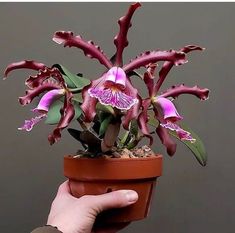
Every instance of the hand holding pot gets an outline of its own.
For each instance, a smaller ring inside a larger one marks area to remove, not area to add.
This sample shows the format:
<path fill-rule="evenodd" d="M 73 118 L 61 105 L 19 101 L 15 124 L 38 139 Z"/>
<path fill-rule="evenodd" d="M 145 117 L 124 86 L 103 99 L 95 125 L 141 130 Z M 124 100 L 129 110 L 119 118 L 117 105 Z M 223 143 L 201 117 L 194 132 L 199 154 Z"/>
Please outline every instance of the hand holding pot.
<path fill-rule="evenodd" d="M 128 223 L 124 223 L 122 224 L 102 227 L 102 230 L 100 227 L 96 229 L 95 225 L 99 226 L 101 224 L 95 222 L 97 215 L 103 211 L 114 208 L 121 208 L 132 204 L 136 202 L 138 198 L 138 194 L 134 191 L 130 190 L 121 190 L 108 193 L 101 195 L 93 196 L 95 195 L 86 195 L 78 199 L 72 196 L 70 192 L 68 180 L 59 186 L 59 188 L 56 197 L 53 202 L 51 208 L 47 223 L 49 225 L 54 226 L 64 233 L 102 233 L 114 233 L 128 225 Z"/>

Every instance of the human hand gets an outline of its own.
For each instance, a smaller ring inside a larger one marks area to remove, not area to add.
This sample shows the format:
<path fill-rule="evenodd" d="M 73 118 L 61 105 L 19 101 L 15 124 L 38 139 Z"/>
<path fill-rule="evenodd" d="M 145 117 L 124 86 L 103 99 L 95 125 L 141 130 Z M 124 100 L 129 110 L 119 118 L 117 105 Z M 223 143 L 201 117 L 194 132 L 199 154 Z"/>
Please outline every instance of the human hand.
<path fill-rule="evenodd" d="M 59 228 L 57 229 L 65 233 L 114 233 L 123 228 L 128 224 L 109 226 L 100 230 L 92 231 L 93 226 L 95 222 L 97 215 L 103 211 L 108 209 L 125 207 L 134 203 L 138 200 L 138 195 L 135 191 L 129 190 L 123 190 L 115 191 L 108 193 L 100 195 L 86 195 L 79 198 L 73 197 L 70 193 L 69 185 L 68 181 L 67 181 L 60 185 L 56 196 L 51 206 L 51 209 L 48 218 L 47 224 Z"/>

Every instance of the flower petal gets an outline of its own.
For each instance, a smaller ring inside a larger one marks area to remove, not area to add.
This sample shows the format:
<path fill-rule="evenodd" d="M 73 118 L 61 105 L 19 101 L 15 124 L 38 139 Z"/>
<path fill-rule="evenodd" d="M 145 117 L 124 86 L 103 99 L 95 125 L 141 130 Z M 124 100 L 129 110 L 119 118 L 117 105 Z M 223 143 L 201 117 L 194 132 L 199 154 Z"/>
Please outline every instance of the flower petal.
<path fill-rule="evenodd" d="M 179 114 L 176 109 L 173 103 L 169 99 L 161 97 L 156 97 L 156 100 L 154 102 L 154 106 L 158 109 L 159 109 L 163 116 L 164 120 L 177 121 L 183 119 Z"/>
<path fill-rule="evenodd" d="M 185 53 L 178 51 L 171 50 L 167 51 L 160 51 L 156 50 L 158 51 L 148 51 L 138 56 L 133 60 L 129 61 L 131 62 L 127 64 L 123 67 L 123 70 L 127 73 L 131 72 L 132 71 L 141 67 L 145 67 L 147 65 L 151 63 L 155 63 L 161 61 L 167 61 L 171 62 L 175 65 L 177 66 L 183 64 L 187 62 L 185 55 Z"/>
<path fill-rule="evenodd" d="M 65 82 L 61 73 L 56 67 L 48 68 L 50 67 L 46 67 L 43 69 L 39 70 L 39 72 L 34 76 L 29 76 L 29 78 L 25 82 L 28 87 L 33 88 L 37 87 L 42 84 L 46 82 L 58 83 L 64 87 L 65 87 Z"/>
<path fill-rule="evenodd" d="M 72 31 L 56 31 L 53 37 L 53 41 L 54 41 L 59 44 L 64 44 L 64 47 L 68 46 L 71 47 L 75 47 L 79 48 L 84 51 L 85 56 L 89 57 L 90 58 L 96 58 L 99 62 L 105 66 L 105 67 L 110 68 L 112 67 L 112 63 L 111 62 L 103 52 L 100 48 L 100 47 L 96 45 L 91 41 L 86 41 L 82 39 L 80 35 L 75 36 Z"/>
<path fill-rule="evenodd" d="M 182 84 L 178 86 L 173 86 L 161 94 L 161 97 L 167 98 L 168 97 L 177 98 L 179 95 L 184 94 L 190 94 L 194 95 L 200 99 L 200 100 L 204 100 L 208 99 L 209 91 L 209 89 L 205 88 L 200 88 L 197 86 L 189 87 Z"/>
<path fill-rule="evenodd" d="M 30 119 L 31 120 L 25 120 L 24 124 L 23 126 L 18 128 L 18 130 L 22 130 L 31 131 L 34 125 L 40 122 L 46 115 L 47 114 L 43 113 L 40 115 L 35 117 Z"/>
<path fill-rule="evenodd" d="M 65 98 L 64 105 L 60 111 L 61 113 L 61 118 L 56 128 L 48 137 L 48 139 L 51 145 L 58 141 L 61 137 L 61 131 L 68 126 L 68 124 L 72 121 L 73 117 L 74 119 L 75 111 L 72 101 L 73 94 L 71 92 L 67 91 L 65 93 Z"/>
<path fill-rule="evenodd" d="M 138 99 L 132 97 L 128 95 L 127 95 L 121 91 L 116 91 L 118 90 L 113 91 L 112 89 L 91 88 L 88 91 L 91 97 L 94 97 L 98 99 L 101 104 L 106 105 L 110 105 L 113 107 L 115 107 L 122 110 L 129 110 L 132 106 L 138 102 Z"/>
<path fill-rule="evenodd" d="M 94 80 L 90 83 L 91 84 L 82 89 L 83 104 L 82 102 L 81 109 L 83 110 L 85 119 L 83 120 L 86 122 L 91 122 L 94 118 L 96 114 L 96 105 L 98 101 L 96 98 L 91 97 L 88 91 L 91 88 L 96 88 L 96 87 L 101 85 L 102 86 L 104 82 L 104 77 L 102 76 L 98 79 Z"/>
<path fill-rule="evenodd" d="M 124 48 L 128 46 L 127 34 L 129 29 L 131 26 L 131 19 L 136 9 L 142 5 L 138 2 L 133 4 L 129 7 L 127 14 L 119 19 L 118 23 L 120 27 L 120 29 L 119 33 L 115 36 L 114 41 L 114 43 L 117 49 L 115 56 L 115 64 L 121 66 L 123 65 L 122 56 L 122 55 Z"/>
<path fill-rule="evenodd" d="M 148 64 L 147 70 L 144 74 L 144 81 L 147 87 L 148 91 L 150 97 L 153 96 L 154 92 L 153 93 L 154 87 L 154 76 L 155 70 L 157 66 L 157 64 L 150 64 L 149 66 Z"/>
<path fill-rule="evenodd" d="M 34 109 L 31 111 L 43 111 L 48 112 L 49 109 L 52 103 L 63 95 L 65 94 L 65 90 L 63 89 L 56 89 L 52 90 L 43 95 L 43 96 L 39 102 L 38 106 Z"/>
<path fill-rule="evenodd" d="M 149 98 L 142 101 L 142 110 L 140 114 L 139 113 L 138 122 L 139 127 L 146 138 L 147 137 L 148 137 L 150 141 L 150 145 L 154 144 L 153 143 L 153 138 L 150 134 L 147 123 L 148 123 L 148 114 L 147 112 L 149 105 L 150 107 L 151 101 Z"/>
<path fill-rule="evenodd" d="M 118 67 L 113 67 L 106 73 L 105 78 L 106 83 L 108 82 L 106 81 L 111 82 L 116 84 L 120 84 L 119 85 L 121 89 L 125 89 L 126 83 L 126 75 L 122 68 Z"/>
<path fill-rule="evenodd" d="M 174 65 L 174 62 L 170 61 L 165 61 L 167 62 L 164 62 L 161 69 L 159 73 L 159 78 L 156 85 L 155 84 L 154 93 L 156 95 L 165 79 L 167 75 L 170 71 Z M 195 45 L 189 45 L 180 49 L 180 51 L 187 54 L 188 53 L 192 51 L 199 50 L 203 50 L 205 49 Z"/>
<path fill-rule="evenodd" d="M 158 128 L 157 127 L 156 131 L 163 145 L 166 147 L 168 155 L 172 156 L 174 155 L 176 151 L 177 145 L 171 138 L 166 128 L 163 127 L 162 128 L 161 123 Z"/>
<path fill-rule="evenodd" d="M 167 122 L 166 124 L 161 123 L 160 125 L 163 127 L 172 131 L 175 131 L 181 140 L 186 140 L 192 142 L 190 143 L 194 143 L 197 140 L 195 139 L 191 136 L 190 132 L 186 131 L 183 129 L 178 125 L 171 122 Z"/>
<path fill-rule="evenodd" d="M 28 69 L 37 70 L 44 69 L 46 66 L 42 63 L 37 62 L 30 60 L 23 60 L 25 61 L 21 61 L 9 64 L 6 68 L 4 74 L 5 78 L 6 78 L 8 74 L 12 71 L 17 69 L 21 69 L 25 68 Z"/>
<path fill-rule="evenodd" d="M 131 95 L 134 99 L 135 97 L 138 101 L 132 108 L 127 111 L 126 115 L 123 116 L 122 122 L 124 129 L 129 130 L 129 126 L 130 122 L 134 119 L 137 119 L 141 105 L 142 100 L 140 96 L 138 94 L 138 90 L 135 88 L 133 86 L 129 78 L 127 77 L 126 83 L 126 87 L 124 91 L 126 93 L 124 94 Z"/>
<path fill-rule="evenodd" d="M 21 105 L 26 105 L 32 102 L 33 99 L 37 96 L 46 91 L 49 91 L 55 89 L 61 89 L 61 88 L 58 84 L 54 83 L 43 83 L 43 84 L 33 89 L 30 89 L 26 91 L 26 95 L 22 97 L 19 97 L 19 101 Z"/>

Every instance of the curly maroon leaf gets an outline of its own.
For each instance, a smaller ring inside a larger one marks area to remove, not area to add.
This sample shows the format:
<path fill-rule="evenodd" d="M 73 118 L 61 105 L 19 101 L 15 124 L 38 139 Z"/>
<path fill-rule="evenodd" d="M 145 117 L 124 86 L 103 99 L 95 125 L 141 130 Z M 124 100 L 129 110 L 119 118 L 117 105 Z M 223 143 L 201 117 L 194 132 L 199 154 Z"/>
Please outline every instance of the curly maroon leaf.
<path fill-rule="evenodd" d="M 166 97 L 171 97 L 175 98 L 182 94 L 190 94 L 194 95 L 199 98 L 199 99 L 204 100 L 208 99 L 209 91 L 209 89 L 205 88 L 199 88 L 198 86 L 190 87 L 186 86 L 182 84 L 178 86 L 173 86 L 161 94 L 160 96 L 163 97 L 168 98 Z"/>
<path fill-rule="evenodd" d="M 171 50 L 167 51 L 148 51 L 138 56 L 133 60 L 130 61 L 130 63 L 124 66 L 123 69 L 126 73 L 128 73 L 132 71 L 141 67 L 143 67 L 151 63 L 155 63 L 161 61 L 167 61 L 172 62 L 172 63 L 177 66 L 186 63 L 187 61 L 185 57 L 185 53 L 183 52 Z"/>
<path fill-rule="evenodd" d="M 147 136 L 150 140 L 150 145 L 154 144 L 153 143 L 153 139 L 149 132 L 148 125 L 147 127 L 148 120 L 148 116 L 147 112 L 149 105 L 150 107 L 151 101 L 149 98 L 142 101 L 142 110 L 140 114 L 139 113 L 138 122 L 139 127 L 146 138 Z"/>
<path fill-rule="evenodd" d="M 179 50 L 185 53 L 188 53 L 192 51 L 197 51 L 195 50 L 201 51 L 205 50 L 205 48 L 195 45 L 188 45 L 184 47 Z"/>
<path fill-rule="evenodd" d="M 147 70 L 144 74 L 144 81 L 147 87 L 149 94 L 150 98 L 154 93 L 153 94 L 154 86 L 154 76 L 155 70 L 157 66 L 156 64 L 150 64 L 149 66 L 148 64 Z"/>
<path fill-rule="evenodd" d="M 101 83 L 104 82 L 103 77 L 103 76 L 99 78 L 99 79 L 91 81 L 90 85 L 86 86 L 82 91 L 83 102 L 81 106 L 82 111 L 83 110 L 85 117 L 84 121 L 87 122 L 91 122 L 94 118 L 96 114 L 96 105 L 98 101 L 98 99 L 90 96 L 88 92 L 89 89 L 96 86 Z"/>
<path fill-rule="evenodd" d="M 19 97 L 19 101 L 21 105 L 26 105 L 32 102 L 33 99 L 37 96 L 46 91 L 49 91 L 55 89 L 59 89 L 62 87 L 56 83 L 48 82 L 47 83 L 43 83 L 43 84 L 33 89 L 30 89 L 26 91 L 26 95 L 22 97 Z"/>
<path fill-rule="evenodd" d="M 140 96 L 138 94 L 138 90 L 132 86 L 131 82 L 129 78 L 127 78 L 126 81 L 126 90 L 125 88 L 126 94 L 138 99 L 138 102 L 129 109 L 124 117 L 123 116 L 122 122 L 124 129 L 129 130 L 129 125 L 132 119 L 137 119 L 139 112 L 142 100 Z"/>
<path fill-rule="evenodd" d="M 171 69 L 174 65 L 174 63 L 170 61 L 165 61 L 162 67 L 162 68 L 159 73 L 159 78 L 155 86 L 154 91 L 154 95 L 156 95 L 165 79 L 167 75 Z M 192 51 L 196 51 L 196 50 L 200 51 L 204 50 L 204 48 L 194 45 L 189 45 L 180 49 L 180 52 L 187 53 L 191 52 Z"/>
<path fill-rule="evenodd" d="M 6 68 L 4 74 L 4 78 L 6 78 L 8 74 L 12 71 L 17 69 L 21 69 L 25 68 L 27 69 L 38 70 L 43 69 L 47 66 L 42 63 L 36 62 L 37 61 L 27 60 L 23 60 L 25 61 L 21 61 L 9 64 Z"/>
<path fill-rule="evenodd" d="M 163 128 L 160 124 L 159 126 L 156 130 L 157 133 L 163 145 L 166 147 L 168 155 L 173 156 L 175 154 L 177 145 L 171 138 L 167 130 L 168 129 Z"/>
<path fill-rule="evenodd" d="M 123 61 L 122 56 L 124 48 L 128 46 L 127 33 L 132 24 L 131 23 L 131 19 L 136 9 L 142 5 L 139 3 L 133 3 L 129 8 L 127 14 L 119 19 L 118 23 L 120 27 L 120 31 L 119 31 L 118 35 L 116 35 L 114 39 L 114 43 L 117 49 L 115 56 L 115 65 L 120 66 L 124 65 L 123 64 Z"/>
<path fill-rule="evenodd" d="M 61 131 L 69 125 L 69 124 L 72 120 L 75 114 L 75 110 L 73 105 L 72 102 L 73 95 L 71 92 L 67 91 L 66 90 L 64 105 L 60 111 L 61 113 L 61 118 L 56 128 L 48 137 L 48 141 L 49 141 L 51 145 L 58 141 L 61 137 Z"/>
<path fill-rule="evenodd" d="M 50 82 L 54 82 L 53 81 L 60 84 L 65 87 L 65 83 L 63 78 L 60 72 L 57 68 L 50 68 L 46 67 L 43 69 L 39 70 L 39 72 L 34 76 L 29 76 L 29 78 L 25 82 L 28 87 L 33 88 L 37 87 L 43 83 L 47 80 L 53 77 L 54 80 L 50 80 Z"/>
<path fill-rule="evenodd" d="M 84 51 L 85 56 L 92 58 L 96 58 L 99 62 L 109 69 L 112 67 L 112 63 L 111 62 L 103 52 L 100 48 L 100 47 L 96 45 L 91 41 L 84 41 L 79 35 L 75 36 L 74 37 L 73 32 L 69 31 L 65 32 L 66 31 L 58 31 L 54 34 L 53 39 L 54 41 L 59 44 L 64 44 L 64 47 L 68 46 L 71 47 L 75 47 L 79 48 Z"/>

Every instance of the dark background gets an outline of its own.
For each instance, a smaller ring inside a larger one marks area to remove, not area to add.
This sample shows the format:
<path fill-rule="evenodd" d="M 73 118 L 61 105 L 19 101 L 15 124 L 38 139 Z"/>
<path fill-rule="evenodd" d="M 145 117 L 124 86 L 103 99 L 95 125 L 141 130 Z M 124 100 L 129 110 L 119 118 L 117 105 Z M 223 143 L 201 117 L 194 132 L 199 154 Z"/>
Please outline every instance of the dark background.
<path fill-rule="evenodd" d="M 207 168 L 200 166 L 186 147 L 179 143 L 176 155 L 172 158 L 168 157 L 157 138 L 152 149 L 164 154 L 164 174 L 159 180 L 150 215 L 146 220 L 134 223 L 122 232 L 149 233 L 233 233 L 235 228 L 235 192 L 234 122 L 234 110 L 235 22 L 235 3 L 143 3 L 141 8 L 135 14 L 129 36 L 130 43 L 125 53 L 125 61 L 146 50 L 158 48 L 164 50 L 172 48 L 178 49 L 187 44 L 197 44 L 207 48 L 204 52 L 194 52 L 189 55 L 189 63 L 172 70 L 164 87 L 182 83 L 189 85 L 197 84 L 202 87 L 208 87 L 211 91 L 209 100 L 204 102 L 190 96 L 181 96 L 177 102 L 178 110 L 184 117 L 184 122 L 191 126 L 204 140 L 209 156 Z M 22 233 L 29 232 L 35 227 L 45 224 L 50 205 L 59 184 L 63 181 L 63 155 L 75 152 L 79 145 L 64 130 L 62 140 L 51 148 L 47 141 L 47 136 L 52 129 L 41 123 L 30 134 L 16 130 L 24 121 L 32 115 L 29 110 L 33 106 L 22 108 L 16 99 L 24 94 L 24 81 L 30 72 L 20 71 L 11 74 L 7 81 L 0 82 L 0 104 L 1 108 L 0 123 L 1 134 L 0 171 L 1 186 L 0 197 L 0 231 L 4 233 Z M 92 39 L 104 49 L 107 55 L 111 56 L 116 51 L 112 41 L 118 30 L 117 20 L 127 11 L 129 3 L 0 3 L 0 65 L 1 75 L 8 63 L 25 59 L 34 59 L 49 65 L 60 62 L 74 72 L 83 72 L 87 77 L 96 78 L 104 69 L 96 61 L 86 58 L 77 48 L 68 49 L 58 45 L 51 40 L 54 30 L 71 30 L 87 39 Z"/>

